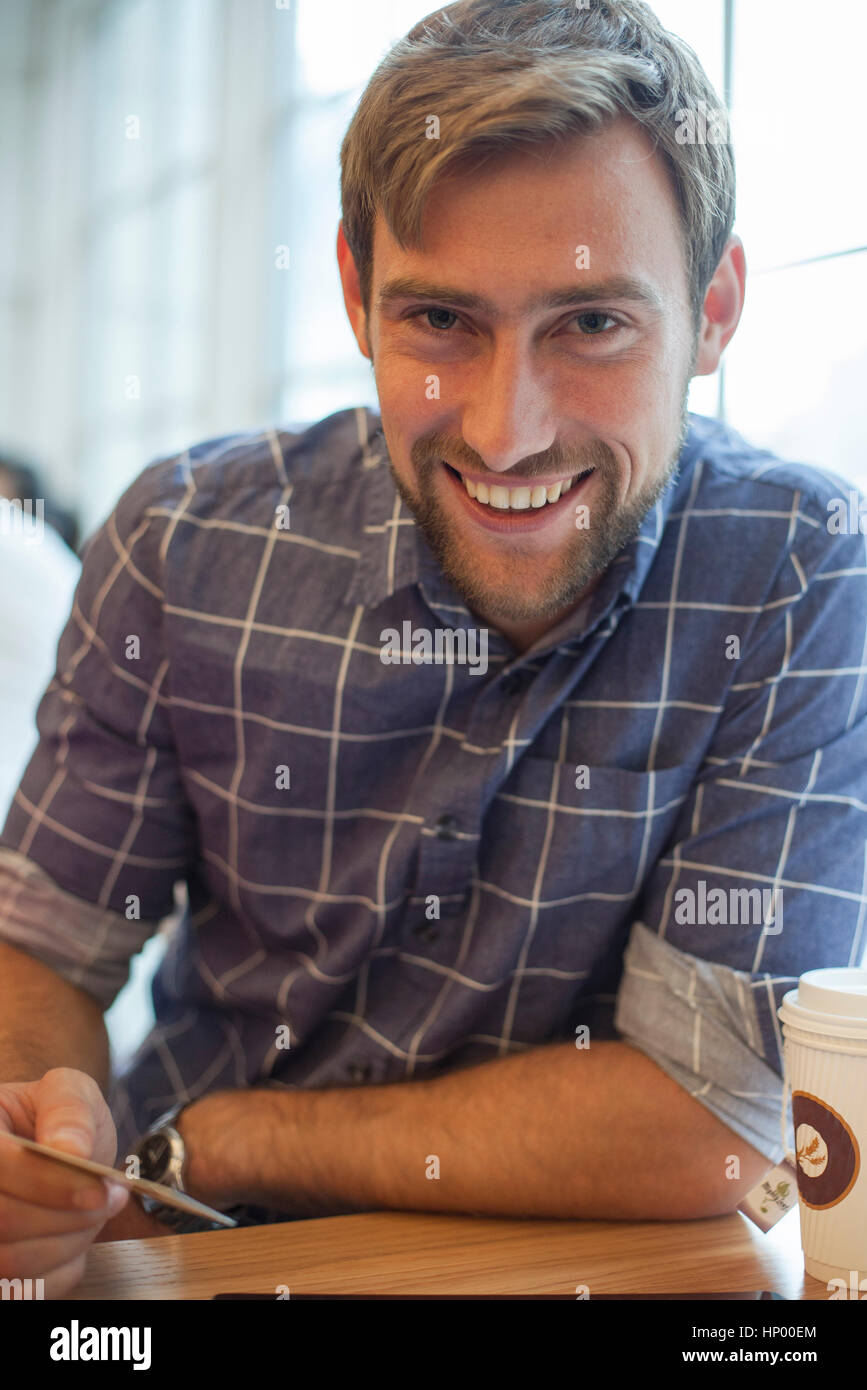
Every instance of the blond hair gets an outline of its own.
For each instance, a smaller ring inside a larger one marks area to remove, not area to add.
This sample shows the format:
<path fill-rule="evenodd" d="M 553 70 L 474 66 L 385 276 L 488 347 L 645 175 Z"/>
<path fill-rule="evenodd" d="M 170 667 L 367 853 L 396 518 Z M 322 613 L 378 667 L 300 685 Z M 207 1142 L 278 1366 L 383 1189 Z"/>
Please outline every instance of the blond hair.
<path fill-rule="evenodd" d="M 487 156 L 598 130 L 624 113 L 644 128 L 671 173 L 681 213 L 692 314 L 698 328 L 707 287 L 715 272 L 734 222 L 735 176 L 727 116 L 694 51 L 664 28 L 644 0 L 589 0 L 589 9 L 563 0 L 459 0 L 422 19 L 382 58 L 360 99 L 341 145 L 342 227 L 358 271 L 364 308 L 369 315 L 375 213 L 380 212 L 401 249 L 419 249 L 427 195 L 438 178 L 463 166 L 469 156 Z M 702 112 L 711 112 L 724 138 L 681 141 L 686 113 Z M 439 138 L 426 138 L 432 116 L 438 117 Z"/>

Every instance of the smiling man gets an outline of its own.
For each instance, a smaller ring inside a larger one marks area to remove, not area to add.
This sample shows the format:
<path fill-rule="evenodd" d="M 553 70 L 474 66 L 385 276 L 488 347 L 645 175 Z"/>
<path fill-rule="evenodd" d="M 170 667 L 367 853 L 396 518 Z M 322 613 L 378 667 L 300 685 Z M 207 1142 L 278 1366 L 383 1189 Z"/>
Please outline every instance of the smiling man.
<path fill-rule="evenodd" d="M 781 1155 L 782 1052 L 776 1006 L 804 969 L 857 962 L 864 944 L 864 806 L 857 780 L 867 750 L 863 653 L 867 615 L 863 537 L 828 534 L 833 478 L 756 450 L 727 427 L 685 412 L 690 379 L 714 371 L 742 313 L 746 262 L 733 226 L 734 176 L 729 145 L 682 141 L 683 112 L 718 104 L 696 58 L 637 0 L 599 0 L 588 9 L 553 3 L 457 3 L 427 18 L 386 56 L 363 95 L 343 145 L 339 267 L 349 322 L 374 372 L 381 413 L 346 409 L 295 434 L 276 430 L 212 440 L 144 470 L 94 537 L 40 716 L 41 742 L 14 800 L 0 850 L 1 1123 L 51 1142 L 63 1122 L 98 1159 L 137 1156 L 142 1170 L 251 1221 L 384 1208 L 570 1217 L 686 1219 L 733 1211 Z M 74 1213 L 71 1189 L 47 1186 L 30 1155 L 0 1158 L 0 1263 L 23 1276 L 49 1273 L 54 1292 L 76 1283 L 91 1239 L 172 1231 L 173 1210 Z M 186 881 L 189 906 L 155 982 L 156 1025 L 106 1106 L 94 1082 L 109 1086 L 102 1014 L 123 984 L 131 957 L 171 909 L 176 881 Z M 426 639 L 463 637 L 482 630 L 490 666 L 423 660 Z M 407 661 L 391 662 L 383 633 L 421 634 Z"/>

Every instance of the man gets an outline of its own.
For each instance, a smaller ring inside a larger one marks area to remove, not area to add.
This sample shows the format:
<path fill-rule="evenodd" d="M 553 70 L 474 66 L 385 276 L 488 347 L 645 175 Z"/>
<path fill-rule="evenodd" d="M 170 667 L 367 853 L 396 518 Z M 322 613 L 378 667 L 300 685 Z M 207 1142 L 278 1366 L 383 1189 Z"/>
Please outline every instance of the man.
<path fill-rule="evenodd" d="M 679 140 L 683 111 L 719 105 L 696 59 L 636 0 L 605 0 L 586 11 L 556 3 L 453 4 L 415 28 L 376 71 L 344 140 L 339 266 L 349 321 L 374 370 L 382 415 L 346 410 L 293 436 L 275 430 L 215 440 L 144 470 L 88 547 L 75 607 L 40 714 L 41 741 L 3 831 L 1 1113 L 11 1127 L 97 1155 L 139 1158 L 144 1175 L 168 1177 L 172 1153 L 191 1194 L 254 1221 L 392 1207 L 534 1216 L 687 1219 L 732 1211 L 779 1158 L 782 1055 L 776 1005 L 805 968 L 856 962 L 863 947 L 865 825 L 857 778 L 865 747 L 863 538 L 830 534 L 825 522 L 833 485 L 824 475 L 756 451 L 726 428 L 684 413 L 690 377 L 713 372 L 740 319 L 745 278 L 728 144 Z M 91 1239 L 170 1232 L 170 1210 L 110 1212 L 103 1191 L 0 1147 L 4 1272 L 46 1274 L 55 1295 L 78 1281 Z M 105 1106 L 107 1067 L 101 1016 L 183 878 L 190 908 L 155 982 L 156 1028 Z M 95 1211 L 77 1213 L 71 1199 L 94 1194 Z"/>

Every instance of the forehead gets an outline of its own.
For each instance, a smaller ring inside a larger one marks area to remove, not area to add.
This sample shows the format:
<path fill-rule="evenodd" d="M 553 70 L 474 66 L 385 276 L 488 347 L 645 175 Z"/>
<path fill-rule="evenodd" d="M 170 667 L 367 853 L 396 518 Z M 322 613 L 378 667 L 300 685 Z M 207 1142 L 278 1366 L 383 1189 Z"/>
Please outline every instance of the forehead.
<path fill-rule="evenodd" d="M 483 160 L 473 156 L 433 185 L 424 210 L 423 249 L 399 247 L 379 212 L 375 221 L 373 282 L 376 287 L 396 275 L 423 274 L 493 299 L 508 314 L 556 281 L 590 279 L 639 277 L 654 286 L 663 302 L 687 302 L 686 266 L 682 225 L 672 174 L 642 128 L 627 118 L 619 118 L 600 132 L 571 139 L 568 143 L 508 153 Z M 588 247 L 587 268 L 576 269 L 577 247 Z"/>

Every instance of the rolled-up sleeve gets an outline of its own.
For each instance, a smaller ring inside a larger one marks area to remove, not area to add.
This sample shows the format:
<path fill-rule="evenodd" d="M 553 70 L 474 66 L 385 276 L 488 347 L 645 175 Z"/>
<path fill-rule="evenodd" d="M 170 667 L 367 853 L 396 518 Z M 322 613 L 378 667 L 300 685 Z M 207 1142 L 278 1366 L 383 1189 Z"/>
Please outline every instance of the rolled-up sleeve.
<path fill-rule="evenodd" d="M 683 953 L 636 921 L 624 957 L 624 969 L 615 1009 L 615 1026 L 623 1038 L 648 1056 L 664 1071 L 772 1163 L 783 1158 L 780 1123 L 783 1087 L 781 1077 L 764 1056 L 755 994 L 769 989 L 766 977 L 753 975 Z"/>
<path fill-rule="evenodd" d="M 864 535 L 831 536 L 817 517 L 797 550 L 788 553 L 761 607 L 744 615 L 729 610 L 715 620 L 736 656 L 724 711 L 667 846 L 645 882 L 631 925 L 615 1012 L 617 1030 L 773 1163 L 783 1157 L 781 1130 L 784 1040 L 776 1009 L 804 971 L 859 964 L 867 941 L 867 800 L 863 793 L 867 762 L 867 560 Z M 710 634 L 703 660 L 720 660 L 720 631 Z M 791 1144 L 791 1106 L 786 1127 Z"/>
<path fill-rule="evenodd" d="M 159 926 L 159 922 L 139 920 L 101 909 L 61 889 L 43 870 L 18 852 L 0 849 L 0 940 L 15 946 L 42 961 L 68 982 L 86 991 L 106 1010 L 129 979 L 129 963 Z"/>

